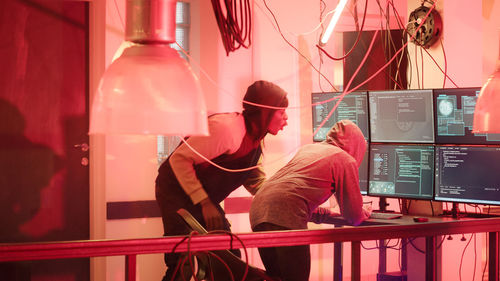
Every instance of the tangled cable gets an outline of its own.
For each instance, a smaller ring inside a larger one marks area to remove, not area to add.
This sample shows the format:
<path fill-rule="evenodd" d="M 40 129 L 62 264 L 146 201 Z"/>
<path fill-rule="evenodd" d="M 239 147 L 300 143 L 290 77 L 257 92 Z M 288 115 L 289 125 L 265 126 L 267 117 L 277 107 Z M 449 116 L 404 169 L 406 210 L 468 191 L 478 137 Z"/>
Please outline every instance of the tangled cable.
<path fill-rule="evenodd" d="M 200 281 L 200 277 L 197 273 L 196 266 L 193 262 L 196 256 L 198 263 L 198 267 L 205 267 L 203 269 L 209 271 L 202 274 L 211 274 L 208 276 L 201 276 L 201 279 L 206 280 L 216 281 L 217 275 L 215 277 L 211 268 L 213 265 L 209 258 L 217 260 L 226 271 L 231 281 L 240 281 L 233 273 L 231 268 L 226 262 L 223 257 L 220 256 L 213 251 L 192 251 L 190 246 L 192 237 L 197 235 L 216 234 L 225 234 L 229 235 L 231 239 L 230 244 L 231 245 L 230 249 L 233 249 L 233 240 L 236 239 L 240 244 L 244 252 L 245 260 L 244 258 L 245 267 L 241 277 L 241 281 L 246 279 L 249 272 L 248 254 L 247 250 L 242 241 L 237 235 L 231 232 L 223 230 L 216 230 L 205 233 L 199 233 L 196 231 L 191 231 L 189 235 L 185 236 L 181 241 L 176 244 L 172 250 L 173 254 L 177 247 L 183 243 L 187 243 L 187 254 L 180 259 L 173 273 L 172 280 L 174 280 L 177 274 L 181 274 L 182 280 L 187 281 L 184 270 L 184 266 L 187 262 L 192 278 L 196 281 Z"/>
<path fill-rule="evenodd" d="M 227 56 L 232 51 L 239 49 L 241 47 L 248 48 L 251 43 L 251 17 L 250 0 L 238 0 L 240 1 L 226 0 L 222 1 L 218 0 L 212 0 L 212 5 L 223 43 Z M 223 2 L 224 8 L 222 5 Z"/>

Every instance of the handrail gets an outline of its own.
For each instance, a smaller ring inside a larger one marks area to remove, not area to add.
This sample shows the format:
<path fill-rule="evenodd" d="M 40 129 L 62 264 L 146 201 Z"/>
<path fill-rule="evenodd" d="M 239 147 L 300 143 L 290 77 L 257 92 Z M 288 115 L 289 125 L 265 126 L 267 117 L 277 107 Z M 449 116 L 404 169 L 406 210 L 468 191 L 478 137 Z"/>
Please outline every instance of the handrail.
<path fill-rule="evenodd" d="M 500 232 L 500 218 L 466 219 L 457 220 L 453 219 L 432 218 L 426 223 L 415 223 L 409 218 L 398 219 L 398 223 L 393 223 L 382 225 L 373 225 L 353 227 L 344 227 L 314 230 L 273 231 L 269 232 L 247 233 L 237 234 L 246 248 L 299 245 L 354 241 L 389 239 L 394 238 L 424 237 L 440 235 L 483 232 Z M 135 271 L 135 255 L 171 252 L 179 242 L 175 252 L 188 251 L 187 243 L 181 243 L 184 238 L 183 236 L 172 236 L 160 238 L 133 239 L 115 240 L 95 240 L 31 243 L 22 243 L 0 244 L 0 262 L 11 261 L 92 257 L 126 255 L 127 260 L 131 260 L 134 264 L 129 264 L 128 269 Z M 238 241 L 225 234 L 210 234 L 206 235 L 194 235 L 190 240 L 190 251 L 196 251 L 218 250 L 233 248 L 242 248 Z M 133 278 L 127 280 L 135 280 L 135 273 Z"/>

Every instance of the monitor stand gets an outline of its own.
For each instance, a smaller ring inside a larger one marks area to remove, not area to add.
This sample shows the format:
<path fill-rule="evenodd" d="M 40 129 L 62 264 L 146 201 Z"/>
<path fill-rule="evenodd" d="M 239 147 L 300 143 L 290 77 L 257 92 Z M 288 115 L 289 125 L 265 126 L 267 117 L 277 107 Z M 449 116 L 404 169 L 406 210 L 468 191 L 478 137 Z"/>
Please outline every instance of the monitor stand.
<path fill-rule="evenodd" d="M 379 200 L 379 210 L 375 210 L 378 212 L 389 213 L 394 213 L 394 211 L 390 210 L 387 209 L 388 205 L 389 207 L 389 203 L 387 203 L 387 201 L 385 197 L 380 197 Z"/>
<path fill-rule="evenodd" d="M 496 217 L 500 215 L 496 214 L 492 214 L 474 213 L 460 213 L 459 207 L 459 203 L 453 202 L 451 211 L 447 211 L 443 212 L 443 216 L 451 216 L 451 217 L 456 219 L 463 218 L 483 218 Z"/>

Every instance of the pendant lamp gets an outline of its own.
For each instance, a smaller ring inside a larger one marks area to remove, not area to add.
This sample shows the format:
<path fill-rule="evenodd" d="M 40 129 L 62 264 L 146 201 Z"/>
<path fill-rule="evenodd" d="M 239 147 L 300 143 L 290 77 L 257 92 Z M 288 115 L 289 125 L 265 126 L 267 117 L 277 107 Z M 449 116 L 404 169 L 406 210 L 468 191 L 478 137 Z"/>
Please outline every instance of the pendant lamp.
<path fill-rule="evenodd" d="M 111 64 L 105 72 L 101 79 L 92 105 L 90 121 L 90 134 L 141 134 L 164 135 L 208 135 L 207 113 L 203 94 L 198 79 L 193 73 L 189 65 L 169 44 L 175 42 L 175 22 L 176 0 L 126 0 L 126 23 L 125 40 L 134 43 L 123 51 L 122 55 Z"/>
<path fill-rule="evenodd" d="M 482 87 L 479 95 L 477 101 L 474 113 L 473 126 L 473 133 L 500 133 L 500 53 L 496 63 L 496 69 L 486 82 Z"/>

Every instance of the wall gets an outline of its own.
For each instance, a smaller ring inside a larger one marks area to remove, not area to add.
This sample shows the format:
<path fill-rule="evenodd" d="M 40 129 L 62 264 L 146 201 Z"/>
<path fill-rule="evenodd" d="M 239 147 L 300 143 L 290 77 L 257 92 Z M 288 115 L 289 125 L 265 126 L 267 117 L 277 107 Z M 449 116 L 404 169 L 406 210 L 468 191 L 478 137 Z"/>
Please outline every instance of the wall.
<path fill-rule="evenodd" d="M 421 77 L 424 70 L 423 88 L 432 88 L 476 87 L 480 86 L 485 82 L 488 75 L 493 72 L 495 63 L 498 53 L 498 29 L 500 21 L 491 15 L 498 14 L 500 7 L 497 1 L 437 1 L 436 9 L 440 14 L 443 20 L 443 28 L 442 45 L 439 41 L 428 49 L 429 54 L 423 52 L 423 66 L 419 50 L 414 48 L 413 44 L 409 45 L 409 55 L 412 60 L 411 78 L 413 82 L 410 88 L 418 88 L 415 61 L 419 64 L 418 69 Z M 485 263 L 485 234 L 479 234 L 474 238 L 470 235 L 465 235 L 466 240 L 462 241 L 462 235 L 453 235 L 451 240 L 444 240 L 442 248 L 442 280 L 458 280 L 470 278 L 475 275 L 478 280 L 482 276 Z M 414 9 L 419 6 L 421 1 L 408 0 L 408 14 Z M 442 69 L 446 71 L 451 80 L 447 79 L 444 85 L 444 74 L 436 65 L 431 56 Z M 420 81 L 422 88 L 422 77 Z"/>
<path fill-rule="evenodd" d="M 320 58 L 314 45 L 318 39 L 316 33 L 308 33 L 318 25 L 320 1 L 286 0 L 266 1 L 280 25 L 283 36 L 306 57 L 301 56 L 283 40 L 273 19 L 262 0 L 253 0 L 253 39 L 251 48 L 239 50 L 227 56 L 223 48 L 209 1 L 192 0 L 193 36 L 192 44 L 193 69 L 198 72 L 206 97 L 208 109 L 213 112 L 237 111 L 241 109 L 240 101 L 247 86 L 254 80 L 263 79 L 275 82 L 288 91 L 290 101 L 289 114 L 289 126 L 277 136 L 266 138 L 265 161 L 266 172 L 271 175 L 288 160 L 299 146 L 311 141 L 310 92 L 332 89 L 325 79 L 321 79 L 307 61 L 311 61 L 316 68 L 319 64 Z M 447 72 L 458 86 L 480 86 L 492 71 L 498 52 L 498 19 L 492 16 L 499 13 L 499 4 L 494 1 L 438 1 L 437 8 L 444 20 L 443 43 L 446 52 Z M 105 201 L 154 200 L 154 179 L 156 175 L 156 149 L 154 137 L 106 137 L 104 143 L 105 159 L 104 176 Z M 105 238 L 155 237 L 161 235 L 161 222 L 159 218 L 147 218 L 118 221 L 106 221 Z M 108 1 L 106 5 L 106 66 L 123 39 L 123 28 L 120 17 L 124 19 L 124 0 Z M 459 257 L 465 246 L 458 235 L 451 241 L 445 240 L 443 248 L 443 280 L 458 280 Z M 312 265 L 311 280 L 331 280 L 332 245 L 313 245 L 312 250 L 314 259 Z M 164 270 L 162 255 L 138 256 L 138 280 L 159 280 Z M 443 87 L 443 74 L 424 52 L 424 88 Z M 342 63 L 323 58 L 321 70 L 334 86 L 342 85 Z M 377 252 L 362 250 L 362 280 L 374 280 L 378 264 L 365 262 L 378 258 Z M 107 258 L 106 280 L 123 280 L 124 257 Z M 235 232 L 249 232 L 248 214 L 237 214 L 230 217 Z M 380 19 L 375 1 L 369 1 L 367 28 L 371 29 L 378 28 Z M 399 12 L 405 20 L 407 14 L 420 5 L 421 0 L 395 1 Z M 472 267 L 475 259 L 470 247 L 463 262 L 462 277 L 473 276 Z M 338 56 L 342 46 L 340 33 L 336 33 L 325 47 L 332 54 Z M 444 53 L 439 43 L 427 50 L 443 69 L 444 63 Z M 345 13 L 338 26 L 339 31 L 354 31 L 352 19 Z M 388 271 L 399 271 L 397 252 L 389 251 Z M 347 245 L 344 257 L 345 278 L 349 279 L 349 248 Z M 258 255 L 254 249 L 249 259 L 252 264 L 261 265 Z M 328 12 L 334 8 L 337 0 L 325 1 Z M 477 252 L 480 257 L 483 241 L 481 237 L 477 242 Z M 248 196 L 245 190 L 238 190 L 231 196 Z M 481 275 L 482 268 L 478 262 L 476 269 L 476 277 Z M 414 64 L 414 46 L 410 44 L 410 55 Z M 359 1 L 358 14 L 362 13 L 364 1 Z M 372 240 L 363 244 L 367 247 L 376 246 Z M 198 63 L 210 77 L 205 76 L 198 68 Z M 412 77 L 412 87 L 416 88 L 416 77 Z M 420 51 L 417 61 L 421 70 Z M 453 83 L 446 81 L 446 87 L 452 87 Z M 391 202 L 391 207 L 397 207 L 397 202 Z M 366 198 L 373 201 L 377 202 L 376 198 Z"/>

